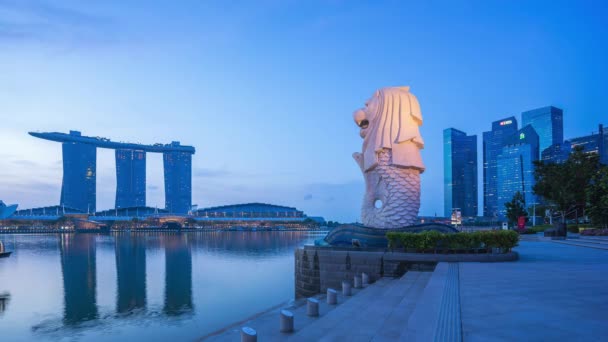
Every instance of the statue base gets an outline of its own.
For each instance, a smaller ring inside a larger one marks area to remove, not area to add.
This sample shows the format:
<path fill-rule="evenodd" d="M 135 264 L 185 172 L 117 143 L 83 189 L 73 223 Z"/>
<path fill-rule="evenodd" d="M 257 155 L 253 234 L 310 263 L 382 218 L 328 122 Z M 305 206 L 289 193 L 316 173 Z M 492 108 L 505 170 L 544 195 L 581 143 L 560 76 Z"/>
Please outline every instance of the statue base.
<path fill-rule="evenodd" d="M 371 248 L 388 248 L 388 241 L 385 235 L 389 232 L 409 232 L 416 233 L 426 231 L 437 231 L 443 233 L 456 233 L 459 231 L 452 226 L 438 223 L 424 223 L 426 224 L 413 225 L 401 228 L 391 229 L 386 229 L 367 227 L 362 225 L 350 224 L 341 225 L 330 231 L 325 238 L 315 241 L 315 246 L 335 246 L 350 247 L 348 246 Z"/>

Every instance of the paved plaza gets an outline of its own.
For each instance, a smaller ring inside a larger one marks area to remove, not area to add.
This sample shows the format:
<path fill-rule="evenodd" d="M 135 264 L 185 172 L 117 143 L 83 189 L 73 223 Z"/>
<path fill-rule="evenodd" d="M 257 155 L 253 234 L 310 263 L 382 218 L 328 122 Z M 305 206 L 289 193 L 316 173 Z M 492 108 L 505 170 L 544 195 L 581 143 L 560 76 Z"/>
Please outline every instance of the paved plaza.
<path fill-rule="evenodd" d="M 460 290 L 463 336 L 465 341 L 595 341 L 606 340 L 608 334 L 608 250 L 597 249 L 551 242 L 523 242 L 516 249 L 520 255 L 520 260 L 512 263 L 460 263 Z"/>
<path fill-rule="evenodd" d="M 367 288 L 356 291 L 352 297 L 339 297 L 338 305 L 321 304 L 319 317 L 306 317 L 306 305 L 296 303 L 290 307 L 295 316 L 294 333 L 279 333 L 279 308 L 273 309 L 250 320 L 241 322 L 202 340 L 219 341 L 240 341 L 240 328 L 247 325 L 258 332 L 258 340 L 321 341 L 463 341 L 601 341 L 608 337 L 608 250 L 596 247 L 596 243 L 572 240 L 560 243 L 542 239 L 535 241 L 521 241 L 516 250 L 520 255 L 520 261 L 497 263 L 439 263 L 434 272 L 409 272 L 400 279 L 383 278 Z"/>

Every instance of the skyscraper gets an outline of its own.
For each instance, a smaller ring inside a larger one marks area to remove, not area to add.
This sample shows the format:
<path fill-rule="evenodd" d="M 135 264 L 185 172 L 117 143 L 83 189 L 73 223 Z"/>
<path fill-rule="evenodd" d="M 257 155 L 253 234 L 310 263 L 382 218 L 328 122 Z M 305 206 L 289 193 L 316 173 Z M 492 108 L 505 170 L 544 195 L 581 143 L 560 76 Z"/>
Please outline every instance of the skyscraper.
<path fill-rule="evenodd" d="M 527 125 L 514 134 L 506 138 L 501 153 L 497 158 L 497 203 L 499 216 L 504 217 L 506 213 L 505 203 L 510 202 L 517 191 L 523 194 L 526 205 L 528 206 L 536 202 L 536 197 L 533 193 L 532 188 L 535 184 L 534 175 L 534 166 L 533 162 L 539 158 L 539 138 L 532 125 Z"/>
<path fill-rule="evenodd" d="M 191 191 L 191 167 L 192 153 L 186 152 L 177 152 L 167 152 L 163 153 L 165 187 L 166 209 L 171 213 L 187 213 L 191 208 L 191 201 L 192 196 Z M 179 146 L 179 142 L 172 142 L 171 146 Z"/>
<path fill-rule="evenodd" d="M 80 210 L 84 212 L 94 213 L 96 210 L 96 147 L 92 145 L 76 142 L 69 142 L 67 141 L 62 143 L 63 161 L 63 176 L 60 205 Z M 81 136 L 80 132 L 76 131 L 70 131 L 70 136 Z"/>
<path fill-rule="evenodd" d="M 115 149 L 116 163 L 116 168 L 117 182 L 115 208 L 119 209 L 123 208 L 145 206 L 146 196 L 146 152 L 142 150 L 124 149 Z"/>
<path fill-rule="evenodd" d="M 562 143 L 554 144 L 553 145 L 541 152 L 541 159 L 546 162 L 561 163 L 566 161 L 572 151 L 576 148 L 582 148 L 583 153 L 593 154 L 597 154 L 601 163 L 608 165 L 608 133 L 601 123 L 598 128 L 598 132 L 585 136 L 578 137 L 567 140 Z"/>
<path fill-rule="evenodd" d="M 522 113 L 522 128 L 528 125 L 532 126 L 538 135 L 539 139 L 539 155 L 547 148 L 554 144 L 562 143 L 564 138 L 563 131 L 563 111 L 560 109 L 552 106 L 548 106 L 528 111 Z"/>
<path fill-rule="evenodd" d="M 62 143 L 63 149 L 63 182 L 60 202 L 62 206 L 73 208 L 79 211 L 92 213 L 96 211 L 96 148 L 107 148 L 116 150 L 117 180 L 116 209 L 138 206 L 145 206 L 146 182 L 146 152 L 163 153 L 165 169 L 165 199 L 166 207 L 174 213 L 187 213 L 191 206 L 191 164 L 192 156 L 195 152 L 194 147 L 181 145 L 178 141 L 170 144 L 156 143 L 152 145 L 137 144 L 124 142 L 115 142 L 103 137 L 82 136 L 79 131 L 70 131 L 69 134 L 54 132 L 28 132 L 32 136 L 43 139 Z"/>
<path fill-rule="evenodd" d="M 451 216 L 452 209 L 459 208 L 463 216 L 478 216 L 477 163 L 477 135 L 468 136 L 463 132 L 452 128 L 444 129 L 443 137 L 444 143 L 444 210 L 445 216 Z"/>
<path fill-rule="evenodd" d="M 504 139 L 516 133 L 518 129 L 518 123 L 514 116 L 492 122 L 492 130 L 483 133 L 483 202 L 483 215 L 489 218 L 498 214 L 497 193 L 497 157 L 502 151 Z"/>

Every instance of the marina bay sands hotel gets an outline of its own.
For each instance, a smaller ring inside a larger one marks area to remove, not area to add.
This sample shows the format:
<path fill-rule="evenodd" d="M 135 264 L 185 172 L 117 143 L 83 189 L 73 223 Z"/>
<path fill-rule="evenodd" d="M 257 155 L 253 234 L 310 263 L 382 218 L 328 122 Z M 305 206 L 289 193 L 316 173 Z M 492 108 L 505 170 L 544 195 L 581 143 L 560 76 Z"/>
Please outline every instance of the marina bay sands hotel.
<path fill-rule="evenodd" d="M 54 132 L 45 133 L 29 132 L 34 137 L 62 143 L 63 163 L 63 176 L 60 205 L 91 213 L 96 212 L 96 148 L 106 148 L 115 149 L 117 183 L 115 208 L 142 207 L 146 205 L 146 152 L 163 153 L 165 196 L 165 209 L 172 213 L 186 213 L 191 209 L 192 167 L 192 156 L 195 152 L 195 148 L 191 146 L 185 146 L 176 141 L 169 144 L 160 144 L 146 145 L 111 141 L 107 138 L 82 136 L 80 131 L 70 131 L 69 134 Z"/>

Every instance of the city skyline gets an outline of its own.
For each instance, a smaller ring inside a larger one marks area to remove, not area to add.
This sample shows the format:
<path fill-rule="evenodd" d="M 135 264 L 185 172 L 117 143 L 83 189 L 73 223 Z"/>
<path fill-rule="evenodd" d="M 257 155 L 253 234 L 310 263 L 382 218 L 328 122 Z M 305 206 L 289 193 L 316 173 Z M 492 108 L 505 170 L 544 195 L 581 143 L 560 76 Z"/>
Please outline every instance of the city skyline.
<path fill-rule="evenodd" d="M 112 1 L 85 7 L 76 3 L 0 3 L 0 47 L 4 53 L 0 56 L 0 111 L 4 149 L 1 153 L 0 198 L 7 203 L 19 203 L 21 208 L 55 205 L 61 186 L 61 148 L 27 137 L 27 130 L 64 131 L 72 129 L 117 140 L 152 142 L 176 138 L 201 151 L 192 161 L 192 203 L 205 207 L 234 203 L 261 202 L 289 205 L 334 221 L 358 221 L 364 182 L 351 156 L 362 144 L 350 115 L 377 87 L 409 85 L 420 102 L 425 121 L 420 130 L 426 144 L 421 155 L 428 169 L 422 176 L 421 215 L 442 215 L 443 205 L 442 129 L 451 126 L 480 136 L 492 121 L 546 105 L 564 109 L 564 138 L 587 136 L 604 120 L 603 96 L 608 69 L 605 63 L 608 48 L 596 40 L 606 36 L 605 9 L 585 3 L 573 8 L 566 3 L 542 2 L 531 4 L 430 4 L 313 2 L 287 4 L 271 2 L 262 8 L 250 3 L 225 9 L 212 3 L 151 4 L 145 15 L 135 7 Z M 97 151 L 97 189 L 97 209 L 115 207 L 116 178 L 113 152 Z M 162 158 L 147 156 L 146 194 L 148 205 L 164 207 Z M 478 205 L 483 204 L 482 177 L 478 177 Z M 478 156 L 482 156 L 482 143 L 478 142 Z M 481 163 L 478 159 L 478 175 L 482 175 Z"/>

